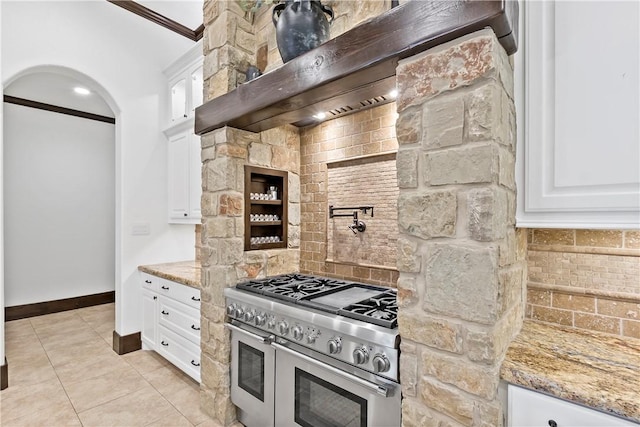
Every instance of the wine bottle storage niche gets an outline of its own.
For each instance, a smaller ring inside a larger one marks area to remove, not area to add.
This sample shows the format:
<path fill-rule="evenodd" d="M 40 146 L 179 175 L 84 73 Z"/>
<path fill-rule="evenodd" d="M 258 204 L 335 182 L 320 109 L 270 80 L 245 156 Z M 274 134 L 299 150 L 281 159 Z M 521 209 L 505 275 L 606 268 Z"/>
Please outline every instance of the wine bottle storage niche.
<path fill-rule="evenodd" d="M 288 172 L 251 166 L 245 166 L 245 188 L 244 192 L 245 204 L 245 215 L 244 219 L 245 227 L 245 250 L 287 248 Z"/>

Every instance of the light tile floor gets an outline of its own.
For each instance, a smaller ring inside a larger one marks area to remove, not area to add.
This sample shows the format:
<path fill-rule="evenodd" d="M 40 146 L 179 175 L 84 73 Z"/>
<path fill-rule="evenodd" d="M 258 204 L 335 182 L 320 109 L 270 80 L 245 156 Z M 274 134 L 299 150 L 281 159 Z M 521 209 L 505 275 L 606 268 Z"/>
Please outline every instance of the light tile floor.
<path fill-rule="evenodd" d="M 0 392 L 0 426 L 52 426 L 186 426 L 213 427 L 218 425 L 199 409 L 199 385 L 168 362 L 154 352 L 141 350 L 120 356 L 112 350 L 112 332 L 114 328 L 115 304 L 102 305 L 13 321 L 5 322 L 5 348 L 9 371 L 9 387 Z"/>

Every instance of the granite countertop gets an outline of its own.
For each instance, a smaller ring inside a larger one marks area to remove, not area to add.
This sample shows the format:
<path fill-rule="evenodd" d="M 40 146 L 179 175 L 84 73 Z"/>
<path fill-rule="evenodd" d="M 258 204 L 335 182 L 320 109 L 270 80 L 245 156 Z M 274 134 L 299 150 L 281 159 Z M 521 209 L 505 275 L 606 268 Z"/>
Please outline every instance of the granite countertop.
<path fill-rule="evenodd" d="M 525 321 L 522 331 L 510 345 L 501 369 L 501 376 L 507 382 L 545 393 L 635 421 L 640 423 L 640 340 L 618 337 L 605 334 Z"/>
<path fill-rule="evenodd" d="M 169 280 L 183 284 L 195 288 L 201 289 L 201 274 L 200 263 L 193 261 L 183 261 L 181 262 L 177 262 L 149 265 L 142 265 L 138 267 L 140 271 Z"/>

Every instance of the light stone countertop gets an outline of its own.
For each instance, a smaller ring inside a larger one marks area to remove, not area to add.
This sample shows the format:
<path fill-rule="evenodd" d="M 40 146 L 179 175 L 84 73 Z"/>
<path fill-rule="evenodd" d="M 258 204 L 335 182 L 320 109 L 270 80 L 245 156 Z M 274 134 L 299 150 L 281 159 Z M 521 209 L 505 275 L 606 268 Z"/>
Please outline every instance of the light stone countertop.
<path fill-rule="evenodd" d="M 616 415 L 640 422 L 640 340 L 613 336 L 605 334 L 525 321 L 521 332 L 511 344 L 501 368 L 501 376 L 505 381 Z"/>
<path fill-rule="evenodd" d="M 183 284 L 194 288 L 201 289 L 201 272 L 200 263 L 193 261 L 186 261 L 149 265 L 142 265 L 138 267 L 140 271 L 162 278 Z"/>

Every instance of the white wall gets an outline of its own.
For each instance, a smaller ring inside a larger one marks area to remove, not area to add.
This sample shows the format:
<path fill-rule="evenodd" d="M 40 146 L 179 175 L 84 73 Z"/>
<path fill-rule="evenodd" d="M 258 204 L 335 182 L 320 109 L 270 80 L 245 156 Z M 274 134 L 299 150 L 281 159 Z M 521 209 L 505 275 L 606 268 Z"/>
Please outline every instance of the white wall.
<path fill-rule="evenodd" d="M 74 77 L 92 82 L 100 88 L 100 94 L 116 114 L 116 244 L 116 330 L 121 336 L 140 331 L 141 296 L 138 281 L 137 266 L 141 264 L 192 259 L 194 255 L 194 237 L 193 226 L 168 226 L 166 181 L 167 145 L 160 131 L 159 108 L 164 88 L 162 69 L 192 46 L 193 42 L 136 16 L 105 1 L 53 2 L 4 2 L 3 6 L 2 35 L 2 74 L 5 86 L 22 72 L 44 64 L 75 70 Z M 150 224 L 151 234 L 146 236 L 131 236 L 131 226 L 141 222 Z M 39 260 L 34 260 L 35 269 Z"/>
<path fill-rule="evenodd" d="M 7 307 L 113 291 L 115 282 L 115 126 L 111 124 L 5 103 L 4 150 L 5 242 L 7 249 L 5 256 L 5 303 Z M 35 259 L 39 268 L 32 268 Z"/>
<path fill-rule="evenodd" d="M 4 300 L 4 231 L 3 208 L 4 204 L 3 199 L 3 186 L 0 184 L 0 365 L 4 364 L 5 353 L 4 336 L 4 309 L 5 305 Z M 4 120 L 3 115 L 3 102 L 0 106 L 0 181 L 3 174 L 3 124 Z M 0 55 L 0 82 L 3 82 L 2 65 L 2 55 Z M 0 0 L 0 24 L 2 21 L 2 3 Z M 0 97 L 3 97 L 3 85 L 0 85 Z M 0 30 L 0 46 L 2 46 L 2 33 Z"/>

